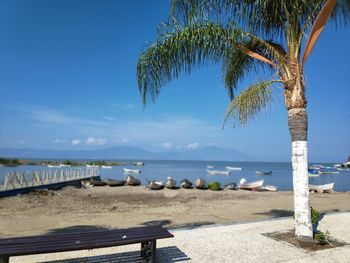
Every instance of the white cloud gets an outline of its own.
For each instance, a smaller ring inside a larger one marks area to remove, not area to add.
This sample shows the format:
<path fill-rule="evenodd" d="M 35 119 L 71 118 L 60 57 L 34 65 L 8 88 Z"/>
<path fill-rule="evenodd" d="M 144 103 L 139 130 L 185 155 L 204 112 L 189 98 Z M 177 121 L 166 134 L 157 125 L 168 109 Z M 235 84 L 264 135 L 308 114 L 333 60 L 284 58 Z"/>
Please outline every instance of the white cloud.
<path fill-rule="evenodd" d="M 105 138 L 100 138 L 88 137 L 86 141 L 85 142 L 86 144 L 95 145 L 103 145 L 107 143 L 107 139 Z"/>
<path fill-rule="evenodd" d="M 77 139 L 73 139 L 75 140 L 72 140 L 71 144 L 74 145 L 79 145 L 81 142 L 81 140 Z"/>
<path fill-rule="evenodd" d="M 173 144 L 168 142 L 164 143 L 161 143 L 160 146 L 165 149 L 169 149 L 173 147 Z"/>
<path fill-rule="evenodd" d="M 103 119 L 110 121 L 112 121 L 116 119 L 113 117 L 107 116 L 103 116 Z"/>
<path fill-rule="evenodd" d="M 193 142 L 195 143 L 189 143 L 187 146 L 188 149 L 197 149 L 200 144 L 197 142 Z"/>
<path fill-rule="evenodd" d="M 67 143 L 67 140 L 63 139 L 60 139 L 58 138 L 52 141 L 52 142 L 56 144 L 61 143 Z"/>

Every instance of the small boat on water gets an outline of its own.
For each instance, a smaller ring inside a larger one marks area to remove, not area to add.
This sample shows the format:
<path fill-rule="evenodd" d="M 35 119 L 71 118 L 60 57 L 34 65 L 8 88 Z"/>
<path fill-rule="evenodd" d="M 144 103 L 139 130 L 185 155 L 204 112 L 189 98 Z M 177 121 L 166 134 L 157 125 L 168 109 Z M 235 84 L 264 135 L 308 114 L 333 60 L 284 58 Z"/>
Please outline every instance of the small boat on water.
<path fill-rule="evenodd" d="M 180 183 L 180 186 L 183 188 L 188 189 L 192 189 L 192 184 L 193 186 L 192 182 L 187 179 L 183 179 Z"/>
<path fill-rule="evenodd" d="M 242 178 L 239 185 L 240 189 L 255 190 L 260 189 L 263 184 L 264 180 L 260 180 L 248 183 L 245 178 Z"/>
<path fill-rule="evenodd" d="M 335 168 L 339 171 L 350 171 L 350 169 L 348 168 Z"/>
<path fill-rule="evenodd" d="M 231 190 L 237 190 L 238 189 L 237 184 L 233 182 L 233 183 L 226 184 L 225 187 L 226 189 Z"/>
<path fill-rule="evenodd" d="M 256 171 L 256 174 L 259 175 L 271 175 L 272 173 L 272 171 Z"/>
<path fill-rule="evenodd" d="M 342 166 L 342 164 L 341 164 L 337 163 L 339 164 L 335 164 L 334 163 L 333 168 L 341 168 Z"/>
<path fill-rule="evenodd" d="M 63 167 L 71 167 L 71 165 L 67 164 L 61 164 L 58 166 Z"/>
<path fill-rule="evenodd" d="M 129 175 L 126 180 L 127 184 L 131 186 L 137 186 L 141 185 L 141 181 L 135 177 L 130 175 Z"/>
<path fill-rule="evenodd" d="M 141 172 L 141 170 L 135 169 L 131 169 L 123 168 L 124 173 L 125 173 L 140 174 Z"/>
<path fill-rule="evenodd" d="M 144 166 L 144 162 L 133 162 L 133 165 L 138 166 Z"/>
<path fill-rule="evenodd" d="M 332 191 L 335 183 L 333 183 L 335 182 L 321 185 L 309 185 L 309 189 L 310 191 L 323 192 L 327 192 Z"/>
<path fill-rule="evenodd" d="M 164 188 L 164 184 L 162 182 L 158 181 L 150 181 L 148 185 L 148 188 L 152 190 L 160 190 Z"/>
<path fill-rule="evenodd" d="M 308 177 L 319 177 L 319 173 L 312 173 L 308 172 Z"/>
<path fill-rule="evenodd" d="M 213 175 L 229 175 L 232 173 L 229 171 L 224 171 L 212 170 L 208 170 L 207 168 L 207 173 Z"/>
<path fill-rule="evenodd" d="M 104 169 L 111 169 L 112 167 L 113 166 L 101 165 L 101 168 Z"/>
<path fill-rule="evenodd" d="M 321 170 L 320 169 L 319 174 L 339 174 L 339 171 L 333 171 Z"/>
<path fill-rule="evenodd" d="M 226 166 L 226 168 L 225 166 L 226 170 L 231 171 L 240 171 L 243 169 L 240 167 L 234 167 Z"/>
<path fill-rule="evenodd" d="M 208 183 L 208 189 L 215 191 L 220 190 L 220 186 L 221 186 L 219 182 L 216 181 Z"/>
<path fill-rule="evenodd" d="M 205 180 L 201 178 L 198 178 L 195 182 L 195 187 L 198 189 L 206 189 L 206 184 L 207 184 Z"/>
<path fill-rule="evenodd" d="M 265 191 L 269 191 L 274 192 L 278 191 L 277 187 L 272 185 L 264 185 L 262 186 L 261 186 L 260 190 Z"/>
<path fill-rule="evenodd" d="M 89 168 L 97 168 L 100 166 L 96 165 L 91 165 L 87 164 L 86 167 Z"/>
<path fill-rule="evenodd" d="M 90 183 L 91 185 L 96 186 L 105 186 L 108 184 L 104 181 L 98 180 L 91 178 Z"/>
<path fill-rule="evenodd" d="M 214 167 L 213 165 L 207 165 L 206 168 L 211 169 L 215 168 Z"/>
<path fill-rule="evenodd" d="M 169 189 L 177 189 L 176 182 L 172 177 L 167 177 L 167 180 L 165 184 L 165 187 Z"/>
<path fill-rule="evenodd" d="M 125 185 L 126 181 L 125 180 L 121 180 L 109 179 L 109 178 L 105 180 L 106 184 L 111 187 L 121 186 Z"/>
<path fill-rule="evenodd" d="M 49 169 L 50 168 L 62 168 L 62 166 L 58 165 L 49 165 L 51 164 L 47 165 Z"/>

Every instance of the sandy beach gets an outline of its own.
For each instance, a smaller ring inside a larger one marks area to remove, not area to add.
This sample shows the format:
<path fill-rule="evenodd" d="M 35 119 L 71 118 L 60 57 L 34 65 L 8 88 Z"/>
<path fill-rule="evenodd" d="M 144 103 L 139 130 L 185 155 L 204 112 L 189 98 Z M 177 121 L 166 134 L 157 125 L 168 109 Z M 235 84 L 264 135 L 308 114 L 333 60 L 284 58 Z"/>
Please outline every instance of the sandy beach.
<path fill-rule="evenodd" d="M 286 216 L 291 216 L 293 212 L 293 197 L 292 192 L 264 192 L 234 191 L 226 190 L 215 192 L 207 190 L 186 189 L 172 190 L 151 191 L 141 187 L 121 187 L 117 188 L 105 187 L 86 189 L 67 188 L 57 191 L 51 191 L 47 194 L 34 193 L 25 195 L 0 199 L 0 236 L 29 235 L 47 233 L 58 233 L 85 230 L 159 224 L 170 228 L 248 221 Z M 311 205 L 319 211 L 324 212 L 350 211 L 350 192 L 329 194 L 311 194 Z"/>

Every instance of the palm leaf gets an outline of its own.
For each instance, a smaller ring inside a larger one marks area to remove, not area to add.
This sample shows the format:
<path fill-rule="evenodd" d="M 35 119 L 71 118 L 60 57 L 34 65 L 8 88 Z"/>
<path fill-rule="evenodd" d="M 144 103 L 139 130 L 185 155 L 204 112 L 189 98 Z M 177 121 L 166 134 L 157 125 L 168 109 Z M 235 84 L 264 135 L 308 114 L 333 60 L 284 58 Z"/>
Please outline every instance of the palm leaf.
<path fill-rule="evenodd" d="M 250 86 L 243 91 L 236 97 L 231 101 L 227 108 L 224 119 L 224 125 L 228 119 L 233 119 L 239 122 L 242 126 L 246 124 L 248 120 L 254 118 L 261 110 L 270 106 L 273 100 L 271 87 L 274 82 L 281 82 L 278 80 L 270 80 L 256 83 Z"/>
<path fill-rule="evenodd" d="M 309 38 L 308 38 L 304 53 L 302 60 L 302 66 L 304 65 L 314 46 L 316 42 L 324 28 L 335 6 L 337 1 L 335 0 L 327 0 L 327 1 L 323 7 L 318 15 L 316 20 L 313 25 L 312 28 Z"/>

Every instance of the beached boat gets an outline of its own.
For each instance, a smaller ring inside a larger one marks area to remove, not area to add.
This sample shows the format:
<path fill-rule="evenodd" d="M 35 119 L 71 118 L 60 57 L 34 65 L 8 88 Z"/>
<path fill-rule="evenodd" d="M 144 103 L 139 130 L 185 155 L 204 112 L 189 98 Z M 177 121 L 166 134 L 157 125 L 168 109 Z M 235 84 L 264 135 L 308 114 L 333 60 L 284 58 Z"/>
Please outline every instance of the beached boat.
<path fill-rule="evenodd" d="M 124 173 L 125 173 L 140 174 L 141 172 L 141 170 L 135 169 L 131 169 L 123 168 Z"/>
<path fill-rule="evenodd" d="M 214 167 L 213 165 L 207 165 L 206 168 L 211 169 L 215 168 Z"/>
<path fill-rule="evenodd" d="M 325 170 L 321 170 L 320 169 L 319 174 L 339 174 L 339 171 L 331 171 Z"/>
<path fill-rule="evenodd" d="M 195 182 L 195 187 L 198 189 L 206 189 L 206 184 L 207 184 L 205 180 L 201 178 L 198 178 Z"/>
<path fill-rule="evenodd" d="M 208 170 L 207 168 L 207 173 L 213 175 L 229 175 L 232 173 L 229 171 L 224 171 L 212 170 Z"/>
<path fill-rule="evenodd" d="M 127 184 L 131 186 L 139 186 L 141 183 L 141 181 L 135 177 L 130 175 L 129 175 L 126 180 Z"/>
<path fill-rule="evenodd" d="M 176 182 L 172 177 L 167 177 L 167 180 L 165 184 L 165 187 L 169 189 L 177 189 Z"/>
<path fill-rule="evenodd" d="M 208 189 L 215 191 L 220 190 L 220 186 L 221 186 L 219 182 L 216 181 L 208 183 Z"/>
<path fill-rule="evenodd" d="M 97 179 L 91 178 L 90 183 L 91 185 L 96 186 L 105 186 L 108 184 L 104 181 L 102 181 Z"/>
<path fill-rule="evenodd" d="M 226 168 L 225 166 L 226 170 L 231 171 L 240 171 L 243 169 L 240 167 L 236 167 L 226 166 Z"/>
<path fill-rule="evenodd" d="M 101 165 L 101 168 L 104 169 L 111 169 L 113 167 L 111 166 Z"/>
<path fill-rule="evenodd" d="M 321 185 L 309 185 L 309 190 L 312 191 L 323 192 L 327 192 L 332 191 L 335 183 L 333 183 L 335 182 Z"/>
<path fill-rule="evenodd" d="M 164 188 L 164 184 L 162 182 L 158 181 L 150 181 L 148 185 L 148 188 L 152 190 L 160 190 Z"/>
<path fill-rule="evenodd" d="M 272 171 L 256 171 L 256 174 L 259 175 L 271 175 L 272 173 Z"/>
<path fill-rule="evenodd" d="M 263 185 L 265 186 L 261 186 L 260 190 L 265 191 L 269 191 L 274 192 L 278 191 L 277 187 L 272 185 Z"/>
<path fill-rule="evenodd" d="M 191 189 L 193 184 L 192 183 L 192 182 L 187 179 L 183 179 L 180 183 L 180 186 L 183 188 L 187 189 Z"/>
<path fill-rule="evenodd" d="M 125 180 L 121 180 L 109 179 L 109 178 L 104 181 L 108 184 L 107 185 L 112 187 L 121 186 L 125 185 L 126 181 Z"/>
<path fill-rule="evenodd" d="M 233 183 L 226 184 L 225 187 L 226 189 L 231 190 L 237 190 L 238 189 L 237 184 L 233 182 Z"/>
<path fill-rule="evenodd" d="M 240 189 L 255 190 L 260 189 L 263 184 L 264 180 L 260 180 L 248 183 L 245 178 L 242 178 L 239 185 Z"/>

